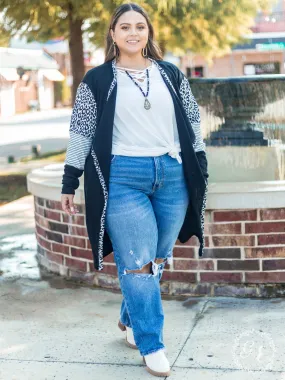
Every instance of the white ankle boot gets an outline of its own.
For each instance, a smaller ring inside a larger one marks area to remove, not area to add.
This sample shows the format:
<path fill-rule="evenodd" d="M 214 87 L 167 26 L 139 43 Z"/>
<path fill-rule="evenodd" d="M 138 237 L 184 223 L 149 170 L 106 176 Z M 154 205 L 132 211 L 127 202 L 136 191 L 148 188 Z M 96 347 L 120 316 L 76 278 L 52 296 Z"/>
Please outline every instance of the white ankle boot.
<path fill-rule="evenodd" d="M 159 377 L 170 376 L 170 367 L 168 359 L 166 358 L 164 350 L 160 350 L 153 353 L 143 356 L 143 360 L 146 365 L 146 370 L 153 375 Z"/>
<path fill-rule="evenodd" d="M 119 319 L 118 326 L 121 331 L 126 331 L 126 336 L 125 341 L 128 346 L 135 349 L 138 349 L 138 347 L 137 347 L 134 339 L 133 332 L 132 328 L 126 326 L 121 323 Z"/>
<path fill-rule="evenodd" d="M 130 347 L 136 349 L 137 349 L 136 343 L 135 342 L 132 328 L 131 328 L 127 326 L 126 327 L 126 344 Z"/>

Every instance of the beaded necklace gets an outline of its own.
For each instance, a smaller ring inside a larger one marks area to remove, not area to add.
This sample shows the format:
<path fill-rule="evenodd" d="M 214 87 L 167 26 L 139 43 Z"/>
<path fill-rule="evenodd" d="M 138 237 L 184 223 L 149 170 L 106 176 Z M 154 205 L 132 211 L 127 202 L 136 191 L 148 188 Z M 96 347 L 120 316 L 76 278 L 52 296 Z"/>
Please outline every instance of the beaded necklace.
<path fill-rule="evenodd" d="M 127 70 L 124 70 L 128 76 L 140 90 L 145 98 L 144 103 L 144 107 L 147 111 L 148 110 L 151 108 L 151 105 L 148 99 L 150 85 L 149 74 L 149 70 L 147 67 L 146 71 L 147 77 L 147 90 L 146 95 L 144 92 L 141 87 L 133 78 L 129 73 Z"/>

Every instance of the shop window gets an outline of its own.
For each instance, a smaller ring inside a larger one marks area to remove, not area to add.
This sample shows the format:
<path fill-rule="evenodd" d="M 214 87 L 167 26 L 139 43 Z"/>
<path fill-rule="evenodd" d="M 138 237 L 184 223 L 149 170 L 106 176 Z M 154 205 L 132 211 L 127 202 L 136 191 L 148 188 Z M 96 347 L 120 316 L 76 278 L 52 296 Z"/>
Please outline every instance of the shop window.
<path fill-rule="evenodd" d="M 278 62 L 270 62 L 266 63 L 261 63 L 255 64 L 257 63 L 245 64 L 244 67 L 244 75 L 253 75 L 272 74 L 280 74 L 280 63 Z"/>
<path fill-rule="evenodd" d="M 197 67 L 193 67 L 192 69 L 189 67 L 186 68 L 186 73 L 187 77 L 194 77 L 192 78 L 199 77 L 197 78 L 201 77 L 204 77 L 204 67 L 200 66 L 195 66 Z"/>

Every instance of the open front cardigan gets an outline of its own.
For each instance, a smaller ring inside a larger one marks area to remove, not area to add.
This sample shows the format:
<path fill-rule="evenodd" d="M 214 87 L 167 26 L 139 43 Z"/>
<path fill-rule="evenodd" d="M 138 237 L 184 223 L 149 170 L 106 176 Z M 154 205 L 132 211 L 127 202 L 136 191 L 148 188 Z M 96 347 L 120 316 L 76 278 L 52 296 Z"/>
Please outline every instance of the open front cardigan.
<path fill-rule="evenodd" d="M 62 194 L 75 194 L 75 190 L 79 187 L 79 177 L 84 173 L 84 186 L 86 225 L 94 260 L 94 268 L 99 271 L 103 269 L 103 259 L 114 250 L 105 227 L 105 217 L 108 200 L 110 165 L 111 158 L 113 127 L 117 90 L 117 71 L 115 58 L 88 71 L 84 77 L 78 88 L 70 125 L 70 136 L 62 180 Z M 203 250 L 205 245 L 204 234 L 204 217 L 208 187 L 208 167 L 204 143 L 201 134 L 199 109 L 193 95 L 188 81 L 184 74 L 173 64 L 166 61 L 149 58 L 157 67 L 172 97 L 179 136 L 184 173 L 190 198 L 189 204 L 184 221 L 177 239 L 183 244 L 195 234 L 200 241 L 199 257 L 203 256 Z"/>

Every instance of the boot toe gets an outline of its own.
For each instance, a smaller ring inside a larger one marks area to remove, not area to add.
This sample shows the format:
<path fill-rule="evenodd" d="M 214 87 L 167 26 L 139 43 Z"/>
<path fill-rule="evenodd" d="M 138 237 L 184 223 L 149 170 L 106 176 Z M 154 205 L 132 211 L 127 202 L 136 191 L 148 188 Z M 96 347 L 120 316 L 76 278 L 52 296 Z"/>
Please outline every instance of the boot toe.
<path fill-rule="evenodd" d="M 164 350 L 159 350 L 159 351 L 146 355 L 143 357 L 144 363 L 145 363 L 147 367 L 146 368 L 148 372 L 156 376 L 161 376 L 161 377 L 170 375 L 170 367 L 169 362 L 165 354 Z"/>

